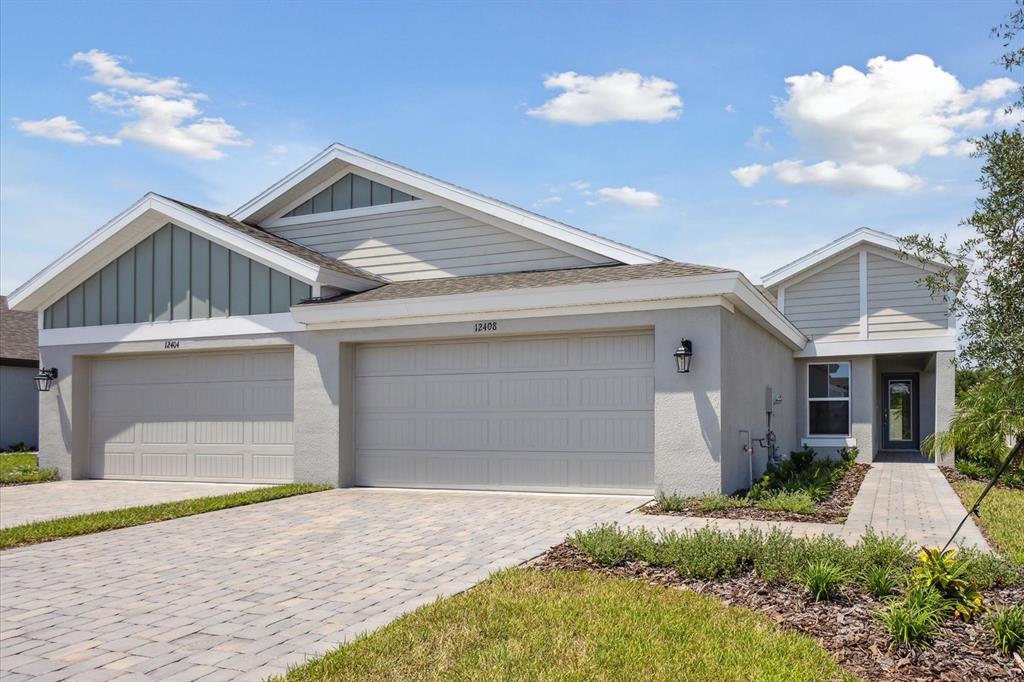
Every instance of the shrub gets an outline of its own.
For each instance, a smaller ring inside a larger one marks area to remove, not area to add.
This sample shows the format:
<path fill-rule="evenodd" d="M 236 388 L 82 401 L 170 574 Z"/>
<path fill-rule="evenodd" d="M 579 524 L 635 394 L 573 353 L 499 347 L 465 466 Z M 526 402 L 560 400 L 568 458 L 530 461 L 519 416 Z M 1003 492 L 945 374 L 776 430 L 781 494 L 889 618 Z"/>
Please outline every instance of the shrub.
<path fill-rule="evenodd" d="M 887 573 L 900 572 L 910 569 L 915 561 L 910 542 L 904 536 L 884 536 L 877 534 L 873 528 L 868 528 L 854 547 L 859 563 L 858 570 L 865 575 L 873 568 L 883 568 Z"/>
<path fill-rule="evenodd" d="M 1005 653 L 1012 654 L 1024 648 L 1024 606 L 1015 606 L 993 611 L 989 618 L 989 623 L 992 629 L 993 639 L 994 644 Z"/>
<path fill-rule="evenodd" d="M 806 447 L 798 451 L 791 451 L 789 460 L 796 471 L 801 471 L 806 470 L 810 465 L 814 458 L 816 453 L 811 447 Z"/>
<path fill-rule="evenodd" d="M 907 645 L 931 641 L 948 611 L 946 601 L 940 593 L 930 587 L 922 585 L 912 586 L 903 598 L 890 600 L 889 606 L 878 613 L 878 617 L 887 628 L 893 641 L 898 644 Z"/>
<path fill-rule="evenodd" d="M 747 507 L 751 503 L 743 498 L 720 494 L 702 496 L 694 499 L 695 504 L 700 511 L 705 512 Z"/>
<path fill-rule="evenodd" d="M 1017 584 L 1021 583 L 1024 578 L 1022 571 L 1011 562 L 997 554 L 972 548 L 960 549 L 957 555 L 957 562 L 962 563 L 961 577 L 982 589 Z"/>
<path fill-rule="evenodd" d="M 950 603 L 956 616 L 967 621 L 983 609 L 983 599 L 975 584 L 966 578 L 965 573 L 971 561 L 958 558 L 956 549 L 943 550 L 936 548 L 922 548 L 919 552 L 919 562 L 912 572 L 912 581 L 917 585 L 933 588 Z"/>
<path fill-rule="evenodd" d="M 659 544 L 653 533 L 645 528 L 630 529 L 625 535 L 625 540 L 627 555 L 632 558 L 644 561 L 648 563 L 654 565 L 658 563 L 659 549 Z"/>
<path fill-rule="evenodd" d="M 875 565 L 868 568 L 861 578 L 864 585 L 873 596 L 879 599 L 889 596 L 895 591 L 896 585 L 896 580 L 892 573 L 884 567 Z"/>
<path fill-rule="evenodd" d="M 682 496 L 675 493 L 668 494 L 662 493 L 658 496 L 657 502 L 658 508 L 662 511 L 666 511 L 671 512 L 684 510 L 687 506 L 688 498 Z"/>
<path fill-rule="evenodd" d="M 816 508 L 815 499 L 805 491 L 779 491 L 766 496 L 759 500 L 756 504 L 759 509 L 765 510 L 790 512 L 800 514 L 813 514 Z"/>
<path fill-rule="evenodd" d="M 839 452 L 841 460 L 848 464 L 853 464 L 856 460 L 859 454 L 859 449 L 856 445 L 852 447 L 844 447 Z"/>
<path fill-rule="evenodd" d="M 702 579 L 714 579 L 737 575 L 743 572 L 751 561 L 751 557 L 760 543 L 760 534 L 755 531 L 745 531 L 735 535 L 708 526 L 693 532 L 676 533 L 672 532 L 663 533 L 661 537 L 659 559 L 662 565 L 671 566 L 683 576 Z"/>
<path fill-rule="evenodd" d="M 827 559 L 819 559 L 808 564 L 801 573 L 799 577 L 801 582 L 808 590 L 815 601 L 827 601 L 833 599 L 838 593 L 841 586 L 845 580 L 845 575 L 842 569 Z"/>
<path fill-rule="evenodd" d="M 589 557 L 601 565 L 606 566 L 614 566 L 623 563 L 629 555 L 629 545 L 626 534 L 615 523 L 601 525 L 586 531 L 578 531 L 569 538 L 569 543 L 585 553 Z"/>
<path fill-rule="evenodd" d="M 10 445 L 5 451 L 11 453 L 31 453 L 36 451 L 36 449 L 24 442 L 20 441 Z"/>

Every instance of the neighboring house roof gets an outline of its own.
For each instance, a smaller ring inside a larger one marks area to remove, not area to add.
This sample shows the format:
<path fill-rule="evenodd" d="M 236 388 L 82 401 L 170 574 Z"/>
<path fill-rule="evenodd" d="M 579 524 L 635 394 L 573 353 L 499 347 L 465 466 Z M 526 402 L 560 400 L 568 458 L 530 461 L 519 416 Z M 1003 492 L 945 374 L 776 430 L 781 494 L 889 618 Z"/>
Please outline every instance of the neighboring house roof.
<path fill-rule="evenodd" d="M 10 311 L 6 296 L 0 296 L 0 364 L 14 364 L 28 366 L 35 366 L 38 362 L 38 318 L 35 312 Z"/>
<path fill-rule="evenodd" d="M 898 253 L 900 249 L 899 237 L 867 227 L 860 227 L 797 259 L 761 277 L 764 287 L 773 287 L 782 283 L 819 264 L 855 247 L 865 244 L 879 247 L 893 253 Z M 941 267 L 946 264 L 935 261 L 933 265 Z"/>
<path fill-rule="evenodd" d="M 232 218 L 253 224 L 259 224 L 285 210 L 311 192 L 353 167 L 371 179 L 387 184 L 415 196 L 425 196 L 450 209 L 480 216 L 500 227 L 520 232 L 526 231 L 536 237 L 553 241 L 594 262 L 618 261 L 627 264 L 659 263 L 663 258 L 537 214 L 493 198 L 379 158 L 358 150 L 334 143 L 301 167 L 264 191 L 230 214 Z"/>
<path fill-rule="evenodd" d="M 638 265 L 613 265 L 586 267 L 558 270 L 478 275 L 397 282 L 347 296 L 340 296 L 332 300 L 352 303 L 507 290 L 512 289 L 524 289 L 579 284 L 595 284 L 624 281 L 672 277 L 684 277 L 709 274 L 731 272 L 723 268 L 666 261 L 661 263 Z"/>
<path fill-rule="evenodd" d="M 312 249 L 280 236 L 271 233 L 259 227 L 253 226 L 230 217 L 213 211 L 192 205 L 174 198 L 160 195 L 169 200 L 238 231 L 310 262 L 341 273 L 363 278 L 380 283 L 384 283 L 388 280 L 365 270 L 335 259 Z"/>
<path fill-rule="evenodd" d="M 351 291 L 361 291 L 381 284 L 386 280 L 280 237 L 228 217 L 153 193 L 149 193 L 70 250 L 9 295 L 9 303 L 14 310 L 33 310 L 45 307 L 153 232 L 169 222 L 202 235 L 223 246 L 304 282 L 328 285 Z"/>

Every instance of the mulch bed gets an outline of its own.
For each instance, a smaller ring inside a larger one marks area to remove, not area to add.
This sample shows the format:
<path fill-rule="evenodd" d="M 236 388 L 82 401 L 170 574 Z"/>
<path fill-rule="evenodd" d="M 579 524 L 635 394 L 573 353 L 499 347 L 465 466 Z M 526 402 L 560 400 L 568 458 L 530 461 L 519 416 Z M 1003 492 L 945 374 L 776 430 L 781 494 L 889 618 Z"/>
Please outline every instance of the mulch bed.
<path fill-rule="evenodd" d="M 846 518 L 864 479 L 871 467 L 869 464 L 855 463 L 848 469 L 827 498 L 818 503 L 816 511 L 809 514 L 802 514 L 784 511 L 763 510 L 754 506 L 708 511 L 701 511 L 695 502 L 679 511 L 664 511 L 660 509 L 656 500 L 640 508 L 639 511 L 646 514 L 711 518 L 745 519 L 750 520 L 811 522 L 824 523 L 842 523 Z"/>
<path fill-rule="evenodd" d="M 951 485 L 958 482 L 979 483 L 987 485 L 990 481 L 987 479 L 983 480 L 970 477 L 964 474 L 954 467 L 939 466 L 940 470 Z M 996 488 L 1010 490 L 1021 490 L 1021 487 L 1014 485 L 1009 485 L 998 481 L 993 487 Z"/>
<path fill-rule="evenodd" d="M 1021 682 L 1024 677 L 1024 665 L 995 648 L 982 618 L 968 624 L 952 620 L 940 633 L 932 646 L 903 647 L 892 644 L 885 629 L 874 616 L 881 604 L 868 595 L 849 590 L 833 602 L 814 602 L 801 587 L 785 583 L 767 583 L 752 573 L 718 581 L 706 581 L 683 578 L 670 568 L 659 568 L 637 561 L 614 567 L 601 567 L 571 545 L 560 544 L 528 564 L 538 570 L 592 571 L 615 577 L 642 580 L 652 585 L 678 589 L 688 589 L 715 597 L 727 605 L 745 607 L 763 614 L 781 626 L 804 633 L 818 641 L 847 671 L 868 680 L 885 680 L 902 682 L 972 680 Z M 986 589 L 985 596 L 988 606 L 1005 606 L 1024 603 L 1024 586 Z"/>

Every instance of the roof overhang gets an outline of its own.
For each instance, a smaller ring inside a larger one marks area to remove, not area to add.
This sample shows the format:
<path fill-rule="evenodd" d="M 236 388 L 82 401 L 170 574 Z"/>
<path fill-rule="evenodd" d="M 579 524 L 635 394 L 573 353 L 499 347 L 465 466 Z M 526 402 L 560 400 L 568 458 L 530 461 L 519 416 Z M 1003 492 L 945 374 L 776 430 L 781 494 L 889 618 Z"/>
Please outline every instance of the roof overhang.
<path fill-rule="evenodd" d="M 296 305 L 290 309 L 296 321 L 307 325 L 307 329 L 352 328 L 450 322 L 477 319 L 483 316 L 525 317 L 586 314 L 722 304 L 740 310 L 794 351 L 802 349 L 807 341 L 806 337 L 739 272 L 725 272 L 694 276 L 565 285 L 347 303 L 344 299 L 334 302 Z"/>
<path fill-rule="evenodd" d="M 859 246 L 866 245 L 879 248 L 891 255 L 897 254 L 901 251 L 898 237 L 866 227 L 862 227 L 839 238 L 763 276 L 762 284 L 767 287 L 775 287 L 781 285 L 805 272 L 837 257 Z M 938 260 L 919 264 L 926 269 L 937 270 L 948 266 Z"/>
<path fill-rule="evenodd" d="M 343 173 L 357 169 L 360 174 L 445 207 L 474 217 L 578 255 L 596 263 L 614 261 L 626 264 L 640 264 L 662 262 L 663 258 L 613 241 L 437 179 L 340 144 L 332 144 L 309 161 L 231 213 L 232 218 L 252 224 L 260 224 L 276 216 L 307 193 L 326 184 Z"/>
<path fill-rule="evenodd" d="M 379 284 L 328 269 L 230 227 L 159 195 L 149 193 L 12 292 L 7 298 L 11 309 L 25 311 L 43 309 L 144 238 L 169 222 L 199 234 L 227 248 L 309 284 L 329 285 L 350 291 L 361 291 Z"/>

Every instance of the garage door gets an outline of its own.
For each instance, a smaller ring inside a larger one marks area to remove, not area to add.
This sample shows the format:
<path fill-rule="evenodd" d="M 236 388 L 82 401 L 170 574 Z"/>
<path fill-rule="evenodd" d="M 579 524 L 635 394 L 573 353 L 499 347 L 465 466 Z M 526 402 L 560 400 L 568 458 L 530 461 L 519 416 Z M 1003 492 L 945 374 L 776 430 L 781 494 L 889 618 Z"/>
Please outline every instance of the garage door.
<path fill-rule="evenodd" d="M 362 346 L 357 349 L 356 410 L 357 481 L 360 485 L 559 491 L 650 491 L 653 487 L 654 379 L 653 335 L 647 331 Z"/>
<path fill-rule="evenodd" d="M 92 365 L 91 392 L 91 452 L 92 476 L 100 478 L 255 482 L 285 482 L 293 479 L 293 374 L 292 351 L 152 355 L 95 360 Z"/>

